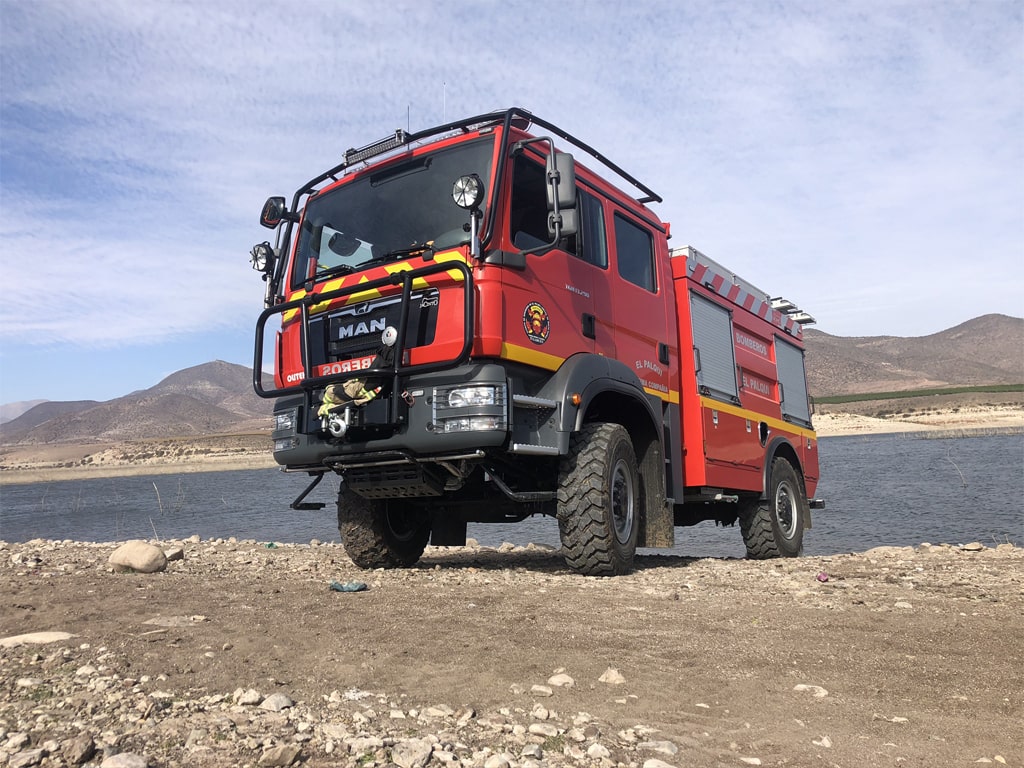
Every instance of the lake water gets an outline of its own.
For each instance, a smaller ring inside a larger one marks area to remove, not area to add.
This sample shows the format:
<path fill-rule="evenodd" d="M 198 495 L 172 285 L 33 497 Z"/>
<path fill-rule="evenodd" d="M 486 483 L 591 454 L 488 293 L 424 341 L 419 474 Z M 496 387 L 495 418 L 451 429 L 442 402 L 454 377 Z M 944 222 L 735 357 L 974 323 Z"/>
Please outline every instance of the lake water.
<path fill-rule="evenodd" d="M 990 546 L 1006 541 L 1024 547 L 1024 435 L 923 440 L 912 436 L 884 435 L 824 438 L 820 442 L 822 479 L 817 495 L 826 500 L 827 509 L 814 512 L 814 529 L 805 532 L 805 554 L 824 555 L 864 550 L 877 546 L 980 541 Z M 328 502 L 323 511 L 294 512 L 287 507 L 308 482 L 308 476 L 285 474 L 273 469 L 94 479 L 0 486 L 0 540 L 15 542 L 36 538 L 102 541 L 187 538 L 192 535 L 282 542 L 339 541 L 334 502 L 338 479 L 329 476 L 307 500 Z M 738 528 L 706 523 L 676 530 L 675 555 L 742 558 L 744 549 Z M 542 543 L 558 545 L 557 523 L 539 517 L 511 525 L 469 525 L 469 535 L 484 545 Z"/>

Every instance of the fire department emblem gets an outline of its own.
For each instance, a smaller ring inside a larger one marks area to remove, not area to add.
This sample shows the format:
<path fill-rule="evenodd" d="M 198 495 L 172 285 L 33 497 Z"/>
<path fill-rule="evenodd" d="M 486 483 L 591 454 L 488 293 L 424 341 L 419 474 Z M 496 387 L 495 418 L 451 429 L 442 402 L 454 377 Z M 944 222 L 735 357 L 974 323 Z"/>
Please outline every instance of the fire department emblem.
<path fill-rule="evenodd" d="M 543 344 L 547 341 L 550 331 L 550 322 L 548 314 L 545 308 L 539 302 L 530 302 L 526 307 L 524 311 L 523 318 L 524 329 L 529 339 L 534 343 L 539 345 Z"/>

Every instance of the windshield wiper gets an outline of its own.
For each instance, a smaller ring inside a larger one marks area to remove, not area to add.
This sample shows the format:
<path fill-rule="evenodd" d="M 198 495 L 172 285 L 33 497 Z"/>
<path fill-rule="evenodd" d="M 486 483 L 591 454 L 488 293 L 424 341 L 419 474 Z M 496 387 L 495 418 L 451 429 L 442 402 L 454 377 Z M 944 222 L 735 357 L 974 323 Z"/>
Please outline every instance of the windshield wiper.
<path fill-rule="evenodd" d="M 399 260 L 405 258 L 422 255 L 426 260 L 430 260 L 434 254 L 434 250 L 431 243 L 425 244 L 414 244 L 406 248 L 396 249 L 385 253 L 359 265 L 361 267 L 378 262 L 383 262 Z"/>
<path fill-rule="evenodd" d="M 340 264 L 335 266 L 327 267 L 317 266 L 317 279 L 336 274 L 348 274 L 354 272 L 356 268 L 346 264 Z"/>

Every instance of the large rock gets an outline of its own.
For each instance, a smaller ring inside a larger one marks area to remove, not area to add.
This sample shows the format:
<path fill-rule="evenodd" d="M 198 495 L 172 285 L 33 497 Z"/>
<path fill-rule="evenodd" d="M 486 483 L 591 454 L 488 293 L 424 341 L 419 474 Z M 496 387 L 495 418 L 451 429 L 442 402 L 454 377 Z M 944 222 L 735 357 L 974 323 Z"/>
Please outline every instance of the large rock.
<path fill-rule="evenodd" d="M 10 648 L 28 644 L 44 644 L 66 640 L 76 636 L 68 632 L 52 631 L 49 632 L 35 632 L 5 637 L 0 639 L 0 648 Z"/>
<path fill-rule="evenodd" d="M 121 572 L 131 571 L 143 573 L 153 573 L 165 570 L 167 566 L 167 557 L 161 548 L 140 540 L 131 540 L 118 547 L 110 556 L 108 562 L 117 570 Z"/>

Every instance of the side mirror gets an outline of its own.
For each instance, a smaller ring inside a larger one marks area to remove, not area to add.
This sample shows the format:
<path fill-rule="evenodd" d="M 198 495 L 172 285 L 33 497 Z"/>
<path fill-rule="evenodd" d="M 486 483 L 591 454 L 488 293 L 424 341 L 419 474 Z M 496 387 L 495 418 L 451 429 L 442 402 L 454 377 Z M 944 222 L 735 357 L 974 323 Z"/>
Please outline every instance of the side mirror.
<path fill-rule="evenodd" d="M 284 220 L 288 217 L 285 198 L 282 196 L 274 196 L 267 199 L 263 207 L 260 217 L 260 224 L 267 228 L 274 229 Z"/>
<path fill-rule="evenodd" d="M 576 180 L 574 155 L 567 153 L 556 152 L 548 155 L 546 162 L 547 179 L 549 183 L 548 190 L 548 206 L 549 210 L 557 211 L 566 208 L 576 208 Z"/>
<path fill-rule="evenodd" d="M 574 156 L 568 153 L 553 152 L 548 155 L 546 163 L 546 173 L 548 181 L 547 192 L 547 200 L 549 212 L 548 221 L 549 234 L 556 240 L 576 233 L 578 229 L 576 213 L 576 181 Z"/>

